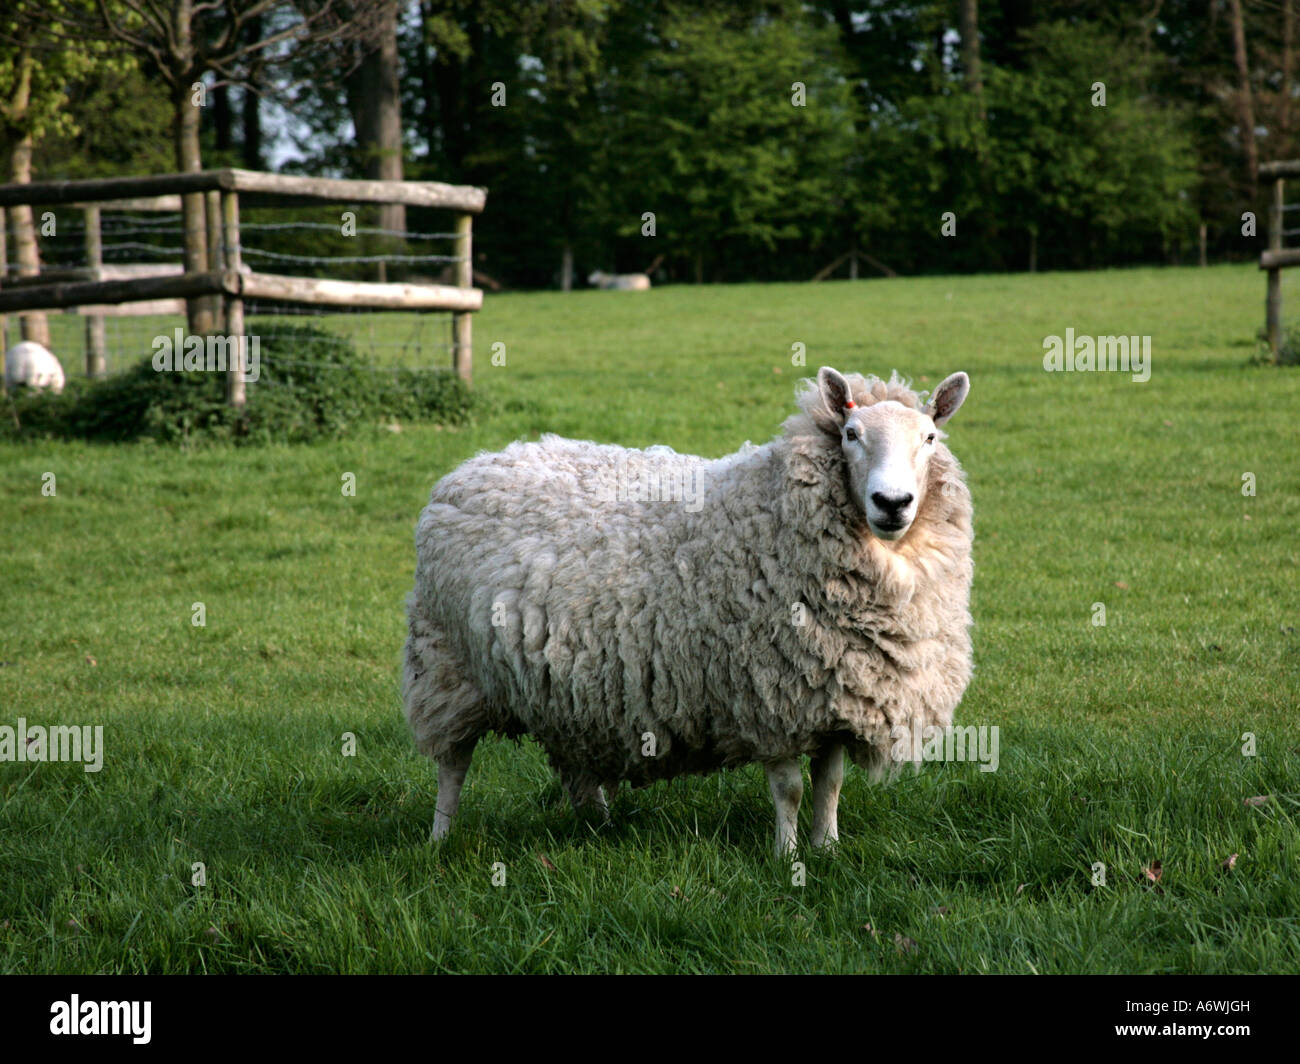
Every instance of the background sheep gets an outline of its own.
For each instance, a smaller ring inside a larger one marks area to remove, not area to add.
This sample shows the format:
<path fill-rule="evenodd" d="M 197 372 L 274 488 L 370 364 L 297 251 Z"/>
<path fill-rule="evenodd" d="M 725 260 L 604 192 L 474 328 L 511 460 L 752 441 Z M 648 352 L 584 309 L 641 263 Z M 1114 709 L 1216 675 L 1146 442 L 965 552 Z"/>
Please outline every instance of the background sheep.
<path fill-rule="evenodd" d="M 433 837 L 447 834 L 476 741 L 489 731 L 537 738 L 576 805 L 606 805 L 606 789 L 624 779 L 635 784 L 756 761 L 764 763 L 777 813 L 777 851 L 793 849 L 802 784 L 799 756 L 812 756 L 815 847 L 834 842 L 845 751 L 876 773 L 913 755 L 896 730 L 947 726 L 970 677 L 971 505 L 963 474 L 938 430 L 962 404 L 970 385 L 964 372 L 943 380 L 927 405 L 896 377 L 887 382 L 823 368 L 776 440 L 711 462 L 658 447 L 646 452 L 550 437 L 472 458 L 436 484 L 418 523 L 415 589 L 409 600 L 403 695 L 417 747 L 440 765 Z"/>
<path fill-rule="evenodd" d="M 57 358 L 41 344 L 30 341 L 23 341 L 13 346 L 4 355 L 4 379 L 6 389 L 11 391 L 20 384 L 36 389 L 50 388 L 56 394 L 61 393 L 65 383 L 64 372 Z"/>
<path fill-rule="evenodd" d="M 588 277 L 589 285 L 605 290 L 648 290 L 652 286 L 648 274 L 638 273 L 615 275 L 606 273 L 602 271 L 593 271 Z"/>

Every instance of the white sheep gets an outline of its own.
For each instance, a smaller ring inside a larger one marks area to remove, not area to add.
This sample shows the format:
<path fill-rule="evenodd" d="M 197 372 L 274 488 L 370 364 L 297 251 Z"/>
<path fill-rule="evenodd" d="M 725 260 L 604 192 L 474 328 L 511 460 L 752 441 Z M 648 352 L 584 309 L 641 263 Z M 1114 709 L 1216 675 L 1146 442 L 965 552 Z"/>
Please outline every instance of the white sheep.
<path fill-rule="evenodd" d="M 648 275 L 644 273 L 620 274 L 609 274 L 598 270 L 592 272 L 588 277 L 588 285 L 604 290 L 648 290 L 652 287 Z"/>
<path fill-rule="evenodd" d="M 940 430 L 968 395 L 969 379 L 959 372 L 942 381 L 927 404 L 895 376 L 887 382 L 822 368 L 775 441 L 711 461 L 658 448 L 642 451 L 548 437 L 472 458 L 437 483 L 416 527 L 416 585 L 409 599 L 403 698 L 417 748 L 439 763 L 434 838 L 447 835 L 476 742 L 489 731 L 512 737 L 530 733 L 544 747 L 577 809 L 590 803 L 607 812 L 607 789 L 754 762 L 764 764 L 776 810 L 777 852 L 792 850 L 802 789 L 800 755 L 812 756 L 813 846 L 834 844 L 845 751 L 876 776 L 920 755 L 898 735 L 948 726 L 971 675 L 970 614 L 972 517 L 969 490 Z"/>
<path fill-rule="evenodd" d="M 64 372 L 57 358 L 41 344 L 30 341 L 23 341 L 16 344 L 4 354 L 4 380 L 6 389 L 11 391 L 19 384 L 35 389 L 48 388 L 56 394 L 63 390 L 65 382 Z"/>

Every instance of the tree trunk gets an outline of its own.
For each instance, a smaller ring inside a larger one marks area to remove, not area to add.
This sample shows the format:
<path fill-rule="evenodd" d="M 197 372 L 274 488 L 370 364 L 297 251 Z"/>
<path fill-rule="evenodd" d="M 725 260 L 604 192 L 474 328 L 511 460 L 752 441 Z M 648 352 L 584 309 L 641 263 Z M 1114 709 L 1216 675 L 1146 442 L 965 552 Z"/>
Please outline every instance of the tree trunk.
<path fill-rule="evenodd" d="M 1255 122 L 1248 57 L 1241 0 L 1229 0 L 1234 63 L 1238 79 L 1237 108 L 1243 151 L 1248 171 L 1252 196 L 1257 186 L 1258 178 L 1258 150 L 1255 133 Z"/>
<path fill-rule="evenodd" d="M 228 85 L 219 85 L 212 90 L 212 113 L 214 133 L 214 149 L 220 153 L 226 153 L 231 150 L 233 143 L 232 131 L 233 119 Z"/>
<path fill-rule="evenodd" d="M 198 80 L 198 72 L 195 66 L 191 21 L 193 0 L 176 0 L 174 11 L 173 92 L 175 148 L 177 168 L 182 172 L 193 172 L 202 170 L 200 134 L 201 97 L 196 99 L 194 87 Z M 207 232 L 205 196 L 201 193 L 183 195 L 184 263 L 186 273 L 202 273 L 208 269 Z M 187 299 L 187 325 L 190 333 L 204 336 L 212 332 L 214 321 L 211 300 L 205 296 Z"/>
<path fill-rule="evenodd" d="M 365 55 L 354 77 L 348 79 L 347 88 L 359 146 L 366 155 L 366 175 L 369 179 L 403 180 L 403 152 L 398 40 L 397 36 L 398 6 L 394 0 L 386 0 L 383 27 L 376 47 Z M 406 229 L 405 205 L 384 203 L 379 210 L 379 228 L 400 232 Z"/>
<path fill-rule="evenodd" d="M 571 245 L 566 241 L 563 247 L 562 254 L 560 284 L 562 292 L 571 292 L 573 282 L 573 255 Z"/>
<path fill-rule="evenodd" d="M 420 0 L 422 33 L 420 55 L 420 71 L 423 107 L 420 117 L 420 127 L 426 143 L 427 157 L 431 159 L 438 156 L 440 147 L 439 143 L 437 113 L 435 102 L 438 98 L 438 83 L 436 71 L 435 45 L 430 27 L 430 23 L 434 13 L 431 0 Z"/>
<path fill-rule="evenodd" d="M 982 123 L 986 118 L 984 103 L 980 54 L 978 0 L 960 0 L 959 29 L 961 44 L 961 58 L 964 82 L 976 103 L 977 113 Z"/>
<path fill-rule="evenodd" d="M 242 160 L 245 168 L 255 170 L 263 169 L 262 148 L 263 141 L 260 108 L 261 65 L 259 59 L 254 59 L 248 72 L 247 81 L 242 91 L 241 113 L 242 131 Z M 249 20 L 246 32 L 246 41 L 256 41 L 262 38 L 262 16 L 256 15 Z"/>
<path fill-rule="evenodd" d="M 1294 0 L 1282 0 L 1283 8 L 1282 50 L 1281 58 L 1282 76 L 1282 89 L 1279 93 L 1279 110 L 1277 122 L 1280 133 L 1279 139 L 1287 149 L 1286 154 L 1290 154 L 1291 109 L 1294 66 Z"/>
<path fill-rule="evenodd" d="M 244 168 L 258 171 L 263 168 L 262 151 L 262 132 L 260 118 L 260 98 L 253 88 L 245 86 L 242 91 L 241 113 L 242 133 L 241 155 Z"/>
<path fill-rule="evenodd" d="M 10 181 L 20 184 L 30 183 L 33 139 L 28 125 L 34 58 L 29 48 L 24 47 L 14 61 L 16 76 L 13 93 L 3 106 L 6 138 L 10 145 Z M 20 205 L 9 208 L 8 219 L 13 231 L 16 259 L 19 275 L 31 275 L 40 273 L 39 248 L 31 205 Z M 50 347 L 48 320 L 44 312 L 33 312 L 20 316 L 22 338 Z"/>
<path fill-rule="evenodd" d="M 9 208 L 9 217 L 12 223 L 17 266 L 19 275 L 34 275 L 40 273 L 40 255 L 31 205 L 20 205 Z M 13 145 L 11 157 L 11 180 L 15 183 L 31 183 L 31 160 L 33 145 L 31 134 L 27 133 Z M 49 349 L 51 344 L 47 314 L 43 312 L 30 312 L 20 316 L 22 339 L 38 343 Z"/>

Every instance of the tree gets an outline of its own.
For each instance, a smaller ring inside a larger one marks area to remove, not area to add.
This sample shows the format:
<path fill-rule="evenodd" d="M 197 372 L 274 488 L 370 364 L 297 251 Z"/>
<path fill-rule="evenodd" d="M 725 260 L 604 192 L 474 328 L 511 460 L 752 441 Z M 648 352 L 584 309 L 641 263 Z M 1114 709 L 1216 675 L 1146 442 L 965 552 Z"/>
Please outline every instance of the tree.
<path fill-rule="evenodd" d="M 31 27 L 45 21 L 59 27 L 49 33 L 63 44 L 82 39 L 105 43 L 149 59 L 168 87 L 173 110 L 176 169 L 186 173 L 203 169 L 199 121 L 210 87 L 201 80 L 210 74 L 217 85 L 244 84 L 249 63 L 258 60 L 271 65 L 346 38 L 373 38 L 374 13 L 362 6 L 351 23 L 341 19 L 335 0 L 322 0 L 308 5 L 286 0 L 113 0 L 97 0 L 83 7 L 69 6 L 65 0 L 25 0 L 20 22 Z M 208 269 L 204 195 L 197 193 L 183 196 L 186 272 L 199 272 Z M 196 333 L 212 332 L 216 320 L 211 300 L 190 300 L 188 316 L 189 330 Z M 246 30 L 260 19 L 266 32 L 254 39 Z"/>
<path fill-rule="evenodd" d="M 646 210 L 656 214 L 657 243 L 668 256 L 688 259 L 694 280 L 749 274 L 742 255 L 771 255 L 782 242 L 826 240 L 848 194 L 846 173 L 853 132 L 851 90 L 842 74 L 835 29 L 802 16 L 791 4 L 775 15 L 722 9 L 671 8 L 658 29 L 658 47 L 644 52 L 629 69 L 621 69 L 606 114 L 611 134 L 605 187 L 626 189 L 621 211 L 623 235 L 638 234 Z"/>
<path fill-rule="evenodd" d="M 1239 123 L 1239 136 L 1252 188 L 1257 184 L 1259 163 L 1249 61 L 1247 49 L 1241 0 L 1229 0 L 1229 9 L 1231 21 L 1234 63 L 1238 80 L 1236 100 Z"/>
<path fill-rule="evenodd" d="M 0 142 L 10 183 L 31 182 L 35 147 L 49 136 L 74 134 L 78 128 L 65 102 L 76 86 L 100 70 L 120 77 L 135 67 L 129 58 L 111 56 L 107 49 L 92 40 L 67 41 L 62 47 L 53 47 L 48 25 L 28 16 L 33 6 L 28 0 L 18 0 L 18 9 L 0 19 L 0 30 L 9 46 L 0 52 Z M 8 209 L 19 274 L 35 274 L 40 272 L 40 253 L 31 206 L 21 205 Z M 30 312 L 21 317 L 23 338 L 50 347 L 48 322 L 44 312 Z M 43 5 L 52 17 L 86 16 L 88 7 L 73 0 L 47 0 Z"/>

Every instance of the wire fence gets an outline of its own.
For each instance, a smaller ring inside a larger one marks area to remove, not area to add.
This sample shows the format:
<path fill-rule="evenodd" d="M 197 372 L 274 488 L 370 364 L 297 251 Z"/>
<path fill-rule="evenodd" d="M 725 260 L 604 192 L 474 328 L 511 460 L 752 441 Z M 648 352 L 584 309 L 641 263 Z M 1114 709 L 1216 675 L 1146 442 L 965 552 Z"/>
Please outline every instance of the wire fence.
<path fill-rule="evenodd" d="M 271 210 L 282 219 L 286 209 L 253 208 L 240 220 L 240 239 L 245 268 L 280 274 L 350 280 L 454 284 L 455 266 L 465 260 L 436 245 L 453 242 L 458 234 L 429 226 L 395 229 L 337 221 L 301 216 L 287 220 L 271 220 Z M 246 334 L 258 337 L 263 365 L 297 366 L 338 364 L 298 361 L 282 353 L 289 337 L 279 330 L 284 324 L 311 323 L 351 341 L 364 369 L 374 372 L 450 367 L 454 348 L 450 313 L 326 308 L 245 300 Z M 160 268 L 183 269 L 185 227 L 178 211 L 151 215 L 101 208 L 100 231 L 103 264 L 107 267 L 138 267 L 142 276 Z M 160 342 L 186 326 L 185 314 L 115 314 L 103 316 L 105 372 L 117 373 L 153 355 Z M 77 211 L 56 216 L 56 226 L 45 232 L 38 216 L 37 229 L 43 271 L 88 268 L 85 216 Z M 71 311 L 46 311 L 53 347 L 68 375 L 81 375 L 85 365 L 87 316 Z M 15 342 L 16 314 L 9 319 L 9 342 Z M 2 277 L 17 269 L 15 262 L 4 262 Z"/>

